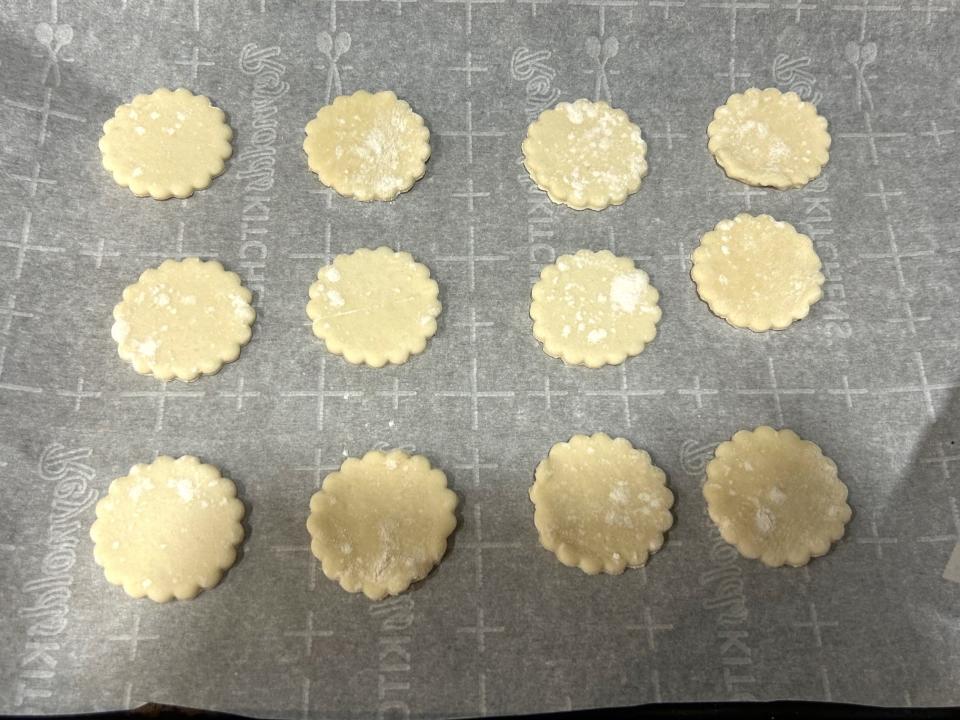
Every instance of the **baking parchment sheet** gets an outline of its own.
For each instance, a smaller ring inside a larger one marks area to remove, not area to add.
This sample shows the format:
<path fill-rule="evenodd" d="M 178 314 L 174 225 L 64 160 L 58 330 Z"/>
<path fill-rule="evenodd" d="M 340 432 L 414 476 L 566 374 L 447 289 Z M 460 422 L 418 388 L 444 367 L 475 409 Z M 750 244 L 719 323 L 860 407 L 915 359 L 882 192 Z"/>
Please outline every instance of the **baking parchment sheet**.
<path fill-rule="evenodd" d="M 784 698 L 903 705 L 960 704 L 960 555 L 950 564 L 960 529 L 959 370 L 960 3 L 953 0 L 802 2 L 396 0 L 387 1 L 37 0 L 0 6 L 0 712 L 45 713 L 116 709 L 153 701 L 267 716 L 386 717 L 498 714 L 644 702 Z M 94 564 L 87 530 L 109 481 L 157 454 L 197 454 L 236 481 L 249 511 L 244 553 L 220 586 L 195 600 L 162 605 L 128 599 Z M 310 554 L 304 525 L 310 494 L 343 457 L 383 446 L 417 451 L 444 470 L 462 501 L 458 528 L 442 565 L 410 593 L 376 605 L 324 578 Z M 556 441 L 595 430 L 627 437 L 665 469 L 677 498 L 675 528 L 647 569 L 592 578 L 562 566 L 538 545 L 527 491 L 535 465 Z M 712 447 L 742 427 L 790 426 L 837 461 L 855 512 L 843 542 L 804 569 L 769 570 L 723 544 L 706 517 L 699 487 Z M 236 363 L 196 383 L 163 385 L 120 362 L 110 336 L 111 310 L 125 285 L 165 257 L 216 257 L 254 289 L 259 316 L 253 340 Z M 304 311 L 307 287 L 330 255 L 383 243 L 409 251 L 433 270 L 445 309 L 426 353 L 397 368 L 349 366 L 311 336 Z M 663 318 L 655 341 L 623 366 L 594 370 L 565 366 L 539 350 L 527 316 L 530 285 L 544 263 L 583 246 L 635 257 L 662 293 Z M 814 237 L 827 277 L 824 298 L 806 319 L 784 332 L 757 335 L 729 327 L 698 301 L 687 260 L 701 233 L 742 211 L 772 214 Z M 184 86 L 213 98 L 235 128 L 235 153 L 224 176 L 186 202 L 138 199 L 103 172 L 97 148 L 101 125 L 119 103 L 160 86 Z M 426 177 L 394 203 L 363 204 L 331 195 L 308 170 L 301 148 L 305 122 L 331 97 L 361 89 L 393 89 L 427 120 L 433 149 Z M 606 99 L 640 123 L 649 145 L 650 176 L 625 205 L 594 214 L 555 206 L 531 185 L 519 161 L 524 127 L 545 106 L 581 97 Z M 729 93 L 755 85 L 794 90 L 819 105 L 835 140 L 824 175 L 803 189 L 779 193 L 726 180 L 706 149 L 705 127 Z"/>

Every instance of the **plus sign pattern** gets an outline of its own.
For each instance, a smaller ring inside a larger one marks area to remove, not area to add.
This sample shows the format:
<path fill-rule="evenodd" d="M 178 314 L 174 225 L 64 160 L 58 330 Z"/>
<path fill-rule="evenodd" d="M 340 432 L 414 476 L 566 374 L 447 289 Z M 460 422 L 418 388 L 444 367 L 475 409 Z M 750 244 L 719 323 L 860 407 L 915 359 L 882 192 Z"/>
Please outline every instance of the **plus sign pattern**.
<path fill-rule="evenodd" d="M 0 4 L 0 562 L 0 648 L 1 711 L 8 713 L 106 711 L 149 701 L 283 717 L 493 715 L 651 702 L 787 698 L 899 705 L 960 704 L 960 509 L 960 383 L 955 360 L 960 333 L 960 225 L 957 214 L 960 154 L 960 2 L 953 0 L 322 0 L 316 2 L 176 0 L 34 0 Z M 49 447 L 76 448 L 93 490 L 157 454 L 196 454 L 236 481 L 250 512 L 242 556 L 220 586 L 194 601 L 164 606 L 133 602 L 104 581 L 86 538 L 93 504 L 73 511 L 51 495 Z M 346 456 L 389 446 L 427 455 L 461 497 L 459 525 L 443 563 L 412 593 L 375 605 L 328 582 L 311 556 L 304 524 L 310 496 Z M 726 547 L 704 514 L 699 485 L 714 447 L 739 429 L 765 423 L 788 426 L 824 447 L 849 486 L 855 514 L 843 543 L 802 570 L 769 570 Z M 596 430 L 627 437 L 664 468 L 677 499 L 675 528 L 646 568 L 616 577 L 590 577 L 563 567 L 538 545 L 527 494 L 535 466 L 554 442 Z M 162 385 L 121 363 L 109 334 L 112 306 L 145 266 L 190 255 L 217 258 L 253 288 L 259 321 L 239 361 L 192 385 Z M 426 353 L 401 366 L 376 370 L 348 365 L 312 338 L 304 310 L 308 285 L 332 255 L 383 244 L 411 252 L 440 282 L 444 312 Z M 601 370 L 567 367 L 543 354 L 530 332 L 529 291 L 542 265 L 582 247 L 632 256 L 662 291 L 658 338 L 638 357 Z M 773 214 L 811 236 L 824 263 L 825 295 L 808 318 L 785 332 L 760 336 L 728 327 L 697 300 L 688 257 L 704 231 L 742 211 Z M 118 104 L 141 92 L 184 85 L 225 109 L 237 136 L 228 172 L 188 201 L 139 201 L 102 171 L 96 145 L 102 123 Z M 332 97 L 362 88 L 394 90 L 428 121 L 434 150 L 425 178 L 394 204 L 345 201 L 317 183 L 300 150 L 304 124 Z M 546 106 L 581 97 L 608 100 L 642 126 L 649 145 L 650 175 L 624 206 L 580 214 L 554 205 L 530 183 L 519 159 L 525 127 Z M 705 130 L 715 106 L 751 85 L 792 90 L 817 103 L 832 125 L 832 158 L 821 179 L 789 193 L 747 187 L 725 178 L 706 149 Z"/>

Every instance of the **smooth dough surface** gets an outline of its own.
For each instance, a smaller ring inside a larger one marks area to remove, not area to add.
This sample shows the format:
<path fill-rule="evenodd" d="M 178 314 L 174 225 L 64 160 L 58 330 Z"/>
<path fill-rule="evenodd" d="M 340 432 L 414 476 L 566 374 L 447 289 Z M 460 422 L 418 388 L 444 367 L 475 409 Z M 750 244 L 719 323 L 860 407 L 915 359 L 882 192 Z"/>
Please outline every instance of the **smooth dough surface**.
<path fill-rule="evenodd" d="M 803 186 L 818 176 L 828 160 L 831 142 L 826 119 L 818 114 L 815 106 L 801 100 L 795 92 L 783 93 L 775 88 L 760 89 L 752 88 L 741 94 L 732 94 L 723 106 L 717 108 L 708 129 L 708 146 L 718 163 L 729 177 L 751 185 L 784 189 Z"/>
<path fill-rule="evenodd" d="M 555 108 L 546 110 L 529 126 L 527 135 L 522 145 L 525 166 L 536 185 L 547 193 L 552 201 L 578 210 L 587 209 L 600 210 L 612 205 L 622 204 L 629 195 L 637 191 L 647 170 L 646 147 L 639 127 L 631 122 L 624 111 L 612 108 L 606 103 L 579 99 L 572 103 L 560 102 Z"/>
<path fill-rule="evenodd" d="M 847 486 L 839 479 L 836 465 L 813 443 L 802 439 L 791 430 L 760 426 L 753 431 L 741 430 L 731 440 L 720 444 L 713 459 L 706 467 L 706 482 L 703 489 L 710 515 L 725 541 L 733 545 L 747 558 L 758 558 L 768 566 L 804 566 L 812 558 L 829 552 L 831 543 L 840 539 L 852 513 L 847 501 Z"/>
<path fill-rule="evenodd" d="M 534 322 L 533 332 L 547 354 L 570 364 L 581 364 L 592 368 L 621 363 L 628 357 L 639 354 L 656 335 L 656 324 L 660 321 L 659 295 L 644 271 L 636 268 L 631 258 L 616 256 L 605 250 L 597 252 L 581 250 L 573 255 L 563 255 L 542 270 L 539 281 L 533 287 L 530 314 Z"/>
<path fill-rule="evenodd" d="M 138 95 L 130 103 L 119 106 L 113 117 L 105 123 L 99 143 L 103 164 L 119 185 L 127 187 L 137 196 L 150 196 L 156 199 L 185 198 L 210 185 L 212 179 L 224 171 L 224 161 L 232 154 L 231 141 L 233 133 L 220 109 L 213 106 L 208 98 L 181 88 L 172 91 L 163 87 L 148 95 Z"/>
<path fill-rule="evenodd" d="M 135 598 L 146 596 L 157 602 L 194 598 L 201 590 L 213 588 L 236 559 L 236 547 L 245 536 L 241 521 L 244 515 L 244 504 L 237 499 L 235 483 L 221 476 L 217 468 L 190 456 L 178 457 L 159 456 L 153 463 L 134 465 L 128 475 L 114 480 L 106 496 L 96 504 L 96 520 L 90 529 L 96 563 L 102 567 L 109 582 L 123 587 L 126 593 Z"/>
<path fill-rule="evenodd" d="M 252 295 L 235 273 L 226 271 L 219 262 L 188 258 L 182 260 L 166 260 L 158 267 L 145 270 L 136 283 L 125 288 L 121 302 L 115 306 L 111 335 L 117 343 L 120 357 L 130 362 L 140 374 L 151 374 L 159 379 L 193 381 L 203 374 L 214 374 L 226 363 L 236 360 L 242 346 L 249 341 L 256 313 L 251 305 Z"/>
<path fill-rule="evenodd" d="M 564 565 L 579 568 L 589 574 L 605 573 L 620 574 L 627 567 L 645 566 L 649 556 L 663 546 L 663 533 L 672 526 L 673 493 L 666 487 L 665 472 L 652 464 L 648 453 L 635 448 L 624 438 L 612 439 L 603 432 L 590 436 L 576 435 L 569 441 L 556 444 L 536 469 L 535 481 L 528 494 L 535 506 L 534 521 L 543 546 L 554 553 Z"/>
<path fill-rule="evenodd" d="M 350 363 L 381 367 L 387 363 L 399 364 L 425 349 L 427 340 L 435 334 L 437 329 L 436 319 L 441 311 L 438 286 L 427 267 L 414 261 L 410 254 L 382 247 L 373 250 L 362 248 L 350 254 L 336 256 L 332 263 L 320 269 L 316 280 L 309 289 L 309 302 L 306 309 L 315 335 L 324 341 L 329 351 L 342 356 Z"/>
<path fill-rule="evenodd" d="M 448 537 L 456 526 L 455 509 L 458 501 L 455 493 L 448 489 L 444 473 L 432 467 L 426 457 L 409 455 L 399 450 L 367 452 L 362 459 L 348 458 L 338 471 L 325 477 L 321 490 L 312 496 L 307 527 L 312 539 L 311 548 L 325 575 L 349 592 L 361 591 L 373 601 L 401 593 L 413 583 L 424 578 L 444 555 Z"/>
<path fill-rule="evenodd" d="M 318 175 L 320 181 L 341 195 L 363 201 L 376 200 L 387 201 L 408 190 L 425 174 L 426 162 L 430 155 L 429 132 L 421 116 L 413 112 L 408 103 L 399 99 L 392 91 L 382 91 L 374 94 L 361 90 L 349 96 L 339 96 L 329 105 L 323 107 L 307 125 L 303 149 L 307 155 L 309 168 Z"/>
<path fill-rule="evenodd" d="M 698 295 L 708 304 L 712 312 L 734 326 L 761 332 L 772 329 L 782 329 L 807 316 L 812 305 L 822 297 L 822 286 L 825 279 L 821 271 L 821 262 L 809 237 L 796 231 L 789 223 L 778 221 L 768 215 L 753 216 L 744 213 L 731 220 L 724 220 L 702 237 L 700 245 L 692 254 L 691 276 L 697 286 Z"/>

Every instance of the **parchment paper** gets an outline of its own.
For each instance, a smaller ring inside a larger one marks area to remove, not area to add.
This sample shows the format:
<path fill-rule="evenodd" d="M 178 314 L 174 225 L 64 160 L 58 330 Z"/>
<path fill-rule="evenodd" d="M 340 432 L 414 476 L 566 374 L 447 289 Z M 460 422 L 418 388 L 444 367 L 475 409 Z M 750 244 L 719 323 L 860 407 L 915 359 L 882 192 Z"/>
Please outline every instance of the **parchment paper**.
<path fill-rule="evenodd" d="M 801 2 L 397 0 L 190 2 L 36 0 L 0 7 L 0 712 L 49 713 L 116 709 L 152 701 L 268 716 L 436 716 L 514 713 L 642 702 L 785 698 L 901 705 L 960 704 L 960 555 L 947 567 L 959 536 L 958 372 L 960 5 L 955 1 Z M 87 533 L 95 502 L 112 479 L 158 454 L 197 454 L 235 480 L 249 509 L 244 554 L 219 587 L 192 601 L 162 605 L 130 600 L 95 567 Z M 343 456 L 390 445 L 417 451 L 445 470 L 462 501 L 459 529 L 440 568 L 410 593 L 378 605 L 344 592 L 317 571 L 304 526 L 310 494 Z M 842 543 L 804 570 L 769 570 L 723 544 L 705 516 L 699 485 L 713 446 L 743 427 L 789 426 L 820 445 L 841 469 L 855 514 Z M 665 469 L 677 498 L 675 529 L 645 570 L 589 578 L 538 547 L 527 490 L 536 464 L 556 441 L 599 430 L 627 437 Z M 163 385 L 120 362 L 110 336 L 111 310 L 124 287 L 162 258 L 217 257 L 257 292 L 257 332 L 238 362 L 196 383 Z M 376 370 L 347 365 L 311 336 L 304 311 L 307 287 L 329 255 L 384 243 L 407 250 L 429 266 L 441 285 L 444 312 L 427 352 L 402 366 Z M 544 263 L 584 246 L 634 256 L 663 294 L 658 338 L 637 358 L 601 371 L 564 366 L 539 350 L 527 317 L 530 285 Z M 771 213 L 814 237 L 828 277 L 825 297 L 802 322 L 782 333 L 755 335 L 715 319 L 696 295 L 687 258 L 703 232 L 742 211 Z M 119 103 L 160 86 L 185 86 L 213 98 L 237 133 L 227 173 L 187 202 L 138 199 L 103 172 L 97 147 L 101 125 Z M 426 177 L 393 204 L 362 204 L 326 194 L 301 154 L 303 128 L 322 103 L 360 88 L 394 90 L 427 120 L 434 150 Z M 649 144 L 650 175 L 624 206 L 593 214 L 555 206 L 531 186 L 519 161 L 525 126 L 546 105 L 580 97 L 608 99 L 640 124 Z M 706 149 L 705 129 L 716 105 L 751 85 L 792 89 L 819 103 L 834 138 L 823 178 L 799 191 L 763 191 L 726 179 Z"/>

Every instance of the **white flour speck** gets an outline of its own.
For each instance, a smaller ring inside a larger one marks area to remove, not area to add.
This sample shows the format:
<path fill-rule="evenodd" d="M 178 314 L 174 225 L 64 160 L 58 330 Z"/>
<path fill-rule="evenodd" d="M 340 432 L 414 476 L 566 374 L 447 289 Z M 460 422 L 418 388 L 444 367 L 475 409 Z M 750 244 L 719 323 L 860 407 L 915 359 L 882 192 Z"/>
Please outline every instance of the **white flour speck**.
<path fill-rule="evenodd" d="M 158 344 L 154 339 L 149 339 L 139 344 L 138 351 L 142 354 L 150 357 L 154 356 L 158 348 Z"/>
<path fill-rule="evenodd" d="M 178 496 L 185 502 L 190 502 L 193 498 L 193 488 L 191 482 L 186 479 L 179 479 L 176 484 Z"/>
<path fill-rule="evenodd" d="M 595 329 L 590 332 L 587 337 L 589 343 L 596 343 L 602 340 L 607 337 L 607 331 L 603 329 Z"/>
<path fill-rule="evenodd" d="M 331 305 L 335 307 L 342 307 L 345 302 L 343 298 L 340 293 L 334 290 L 330 290 L 326 292 L 326 296 Z"/>
<path fill-rule="evenodd" d="M 116 342 L 122 342 L 129 335 L 130 327 L 126 321 L 120 320 L 116 320 L 111 329 L 111 335 Z"/>
<path fill-rule="evenodd" d="M 582 110 L 574 104 L 567 104 L 564 109 L 568 120 L 574 124 L 581 124 L 585 118 Z"/>
<path fill-rule="evenodd" d="M 324 274 L 325 279 L 331 282 L 338 282 L 341 278 L 341 274 L 336 268 L 331 266 L 327 268 Z"/>
<path fill-rule="evenodd" d="M 775 518 L 769 509 L 765 508 L 759 508 L 755 516 L 755 525 L 758 531 L 762 534 L 769 534 L 775 525 Z"/>
<path fill-rule="evenodd" d="M 631 313 L 635 311 L 640 303 L 648 285 L 648 280 L 645 273 L 638 271 L 615 276 L 611 284 L 610 295 L 614 309 L 624 312 Z"/>

